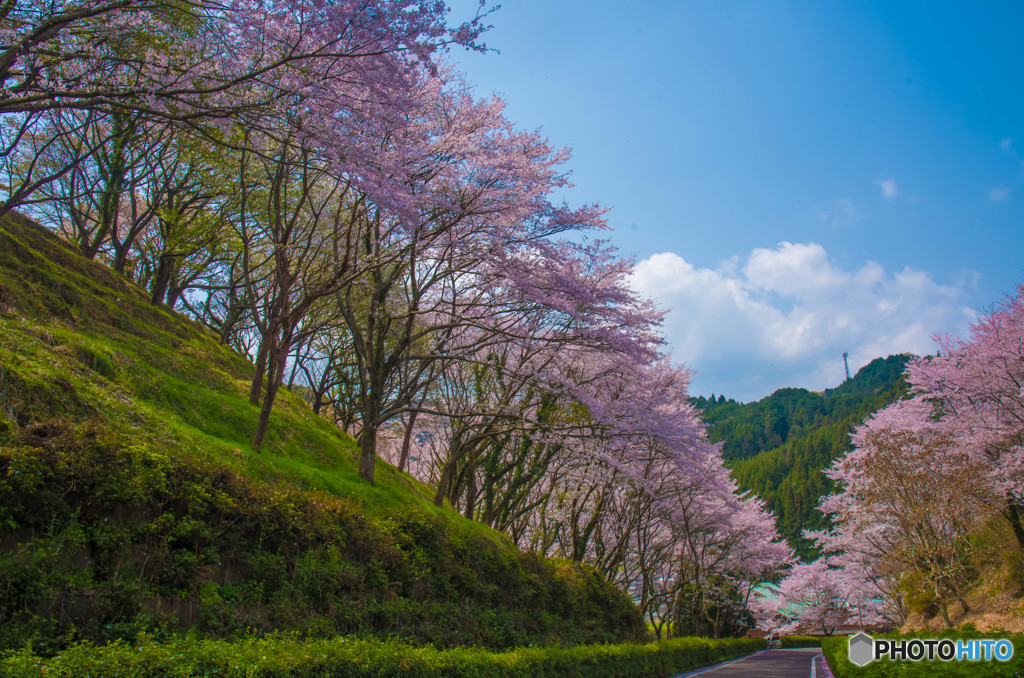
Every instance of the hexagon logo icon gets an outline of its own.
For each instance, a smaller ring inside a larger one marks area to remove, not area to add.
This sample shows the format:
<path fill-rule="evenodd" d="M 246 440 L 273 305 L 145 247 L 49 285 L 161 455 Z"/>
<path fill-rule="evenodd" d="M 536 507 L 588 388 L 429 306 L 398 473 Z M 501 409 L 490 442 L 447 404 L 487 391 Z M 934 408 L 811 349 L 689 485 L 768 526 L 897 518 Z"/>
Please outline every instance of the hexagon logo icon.
<path fill-rule="evenodd" d="M 848 643 L 848 656 L 850 661 L 861 668 L 873 660 L 873 648 L 874 642 L 872 638 L 865 633 L 861 632 L 856 635 L 849 638 Z"/>

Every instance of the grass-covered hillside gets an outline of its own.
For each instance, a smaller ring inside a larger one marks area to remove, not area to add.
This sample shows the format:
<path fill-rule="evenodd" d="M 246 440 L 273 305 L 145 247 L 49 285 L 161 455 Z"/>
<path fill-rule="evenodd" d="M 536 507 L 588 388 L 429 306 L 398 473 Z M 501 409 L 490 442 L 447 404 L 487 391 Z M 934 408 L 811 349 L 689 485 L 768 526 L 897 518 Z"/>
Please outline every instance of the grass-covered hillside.
<path fill-rule="evenodd" d="M 381 462 L 373 487 L 358 478 L 352 440 L 288 392 L 280 395 L 262 453 L 249 446 L 258 409 L 247 400 L 252 365 L 185 318 L 148 303 L 142 291 L 101 265 L 86 260 L 51 234 L 18 215 L 0 219 L 0 649 L 31 645 L 43 653 L 86 639 L 132 638 L 141 630 L 164 634 L 187 628 L 219 638 L 286 628 L 318 636 L 349 634 L 395 637 L 437 645 L 476 644 L 498 649 L 527 644 L 619 641 L 640 638 L 645 632 L 639 613 L 627 597 L 582 565 L 521 553 L 503 536 L 426 500 L 427 489 Z"/>

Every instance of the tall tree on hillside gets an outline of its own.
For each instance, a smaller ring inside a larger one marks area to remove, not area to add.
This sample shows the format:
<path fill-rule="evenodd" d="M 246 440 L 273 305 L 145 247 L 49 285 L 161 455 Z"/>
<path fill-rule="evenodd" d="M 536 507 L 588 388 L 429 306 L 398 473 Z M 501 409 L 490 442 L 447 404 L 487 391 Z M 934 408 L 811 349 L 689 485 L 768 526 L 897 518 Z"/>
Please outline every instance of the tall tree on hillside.
<path fill-rule="evenodd" d="M 561 169 L 568 153 L 552 149 L 538 134 L 515 131 L 503 116 L 504 103 L 497 99 L 477 101 L 455 77 L 447 74 L 423 84 L 421 116 L 411 124 L 413 132 L 429 139 L 420 172 L 408 172 L 403 195 L 415 197 L 396 208 L 378 204 L 371 216 L 373 233 L 361 242 L 368 256 L 390 262 L 369 271 L 337 295 L 338 309 L 352 342 L 354 368 L 352 373 L 360 404 L 360 474 L 372 481 L 378 428 L 411 407 L 445 362 L 477 356 L 488 343 L 530 337 L 523 310 L 531 303 L 566 304 L 581 297 L 580 288 L 559 287 L 545 292 L 525 281 L 532 275 L 542 279 L 547 263 L 558 270 L 569 248 L 550 242 L 558 233 L 599 227 L 601 211 L 590 206 L 574 210 L 550 204 L 550 193 L 568 182 Z M 554 274 L 572 279 L 571 263 Z M 554 303 L 552 296 L 560 293 L 566 297 Z"/>
<path fill-rule="evenodd" d="M 192 280 L 204 274 L 216 256 L 212 252 L 201 262 L 193 256 L 203 249 L 216 251 L 221 233 L 228 230 L 214 213 L 224 213 L 222 204 L 214 207 L 227 194 L 221 178 L 229 164 L 197 139 L 165 123 L 151 121 L 121 110 L 109 115 L 72 109 L 45 112 L 46 125 L 39 128 L 49 148 L 40 158 L 40 162 L 55 167 L 71 163 L 71 168 L 56 180 L 39 188 L 28 201 L 47 222 L 79 247 L 85 257 L 105 259 L 115 271 L 132 277 L 149 289 L 155 304 L 168 300 L 172 306 Z M 220 155 L 229 155 L 220 147 Z"/>
<path fill-rule="evenodd" d="M 365 196 L 359 194 L 348 180 L 335 175 L 316 153 L 298 140 L 287 138 L 279 142 L 271 140 L 256 152 L 242 153 L 240 161 L 251 169 L 243 174 L 243 185 L 253 179 L 256 186 L 242 195 L 238 216 L 247 267 L 246 272 L 253 317 L 260 339 L 250 399 L 262 404 L 252 444 L 258 450 L 262 445 L 278 389 L 282 384 L 289 354 L 301 337 L 297 335 L 306 320 L 305 332 L 312 331 L 308 324 L 314 306 L 382 263 L 370 256 L 360 258 L 357 242 L 372 227 Z"/>

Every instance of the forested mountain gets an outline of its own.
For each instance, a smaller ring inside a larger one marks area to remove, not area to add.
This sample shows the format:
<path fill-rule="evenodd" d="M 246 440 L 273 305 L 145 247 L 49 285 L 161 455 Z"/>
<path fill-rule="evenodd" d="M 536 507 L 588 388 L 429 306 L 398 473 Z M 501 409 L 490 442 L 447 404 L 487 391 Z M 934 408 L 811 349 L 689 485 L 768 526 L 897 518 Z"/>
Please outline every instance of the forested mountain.
<path fill-rule="evenodd" d="M 794 388 L 784 388 L 757 402 L 741 403 L 723 396 L 699 397 L 693 401 L 703 412 L 711 441 L 723 441 L 723 455 L 741 489 L 755 491 L 776 514 L 778 531 L 792 544 L 802 558 L 811 558 L 816 554 L 802 535 L 804 529 L 819 529 L 825 525 L 823 514 L 816 510 L 820 497 L 832 490 L 832 482 L 821 472 L 836 458 L 850 449 L 849 435 L 852 428 L 868 415 L 896 399 L 906 390 L 902 373 L 910 356 L 905 354 L 875 359 L 838 387 L 820 393 Z"/>

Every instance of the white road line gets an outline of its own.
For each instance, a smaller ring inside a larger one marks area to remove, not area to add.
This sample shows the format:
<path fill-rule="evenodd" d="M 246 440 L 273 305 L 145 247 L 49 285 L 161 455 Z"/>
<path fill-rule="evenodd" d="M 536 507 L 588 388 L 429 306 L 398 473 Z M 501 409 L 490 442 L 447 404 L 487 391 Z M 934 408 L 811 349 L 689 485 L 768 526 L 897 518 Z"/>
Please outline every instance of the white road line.
<path fill-rule="evenodd" d="M 812 657 L 811 662 L 811 669 L 810 678 L 816 678 L 816 661 L 818 657 L 822 657 L 824 654 L 819 654 Z"/>

